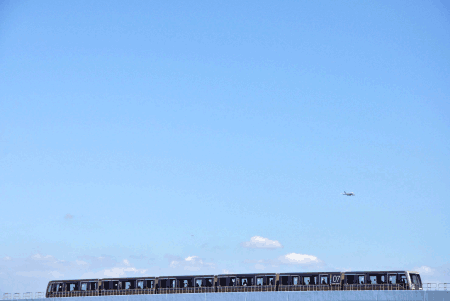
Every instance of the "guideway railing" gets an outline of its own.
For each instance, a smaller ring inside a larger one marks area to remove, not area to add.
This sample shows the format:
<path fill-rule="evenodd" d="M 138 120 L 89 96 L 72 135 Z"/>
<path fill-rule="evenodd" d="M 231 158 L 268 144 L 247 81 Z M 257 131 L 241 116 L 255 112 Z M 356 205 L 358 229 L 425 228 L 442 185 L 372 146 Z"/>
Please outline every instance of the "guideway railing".
<path fill-rule="evenodd" d="M 280 285 L 278 287 L 274 285 L 260 286 L 235 286 L 201 287 L 177 288 L 141 289 L 113 290 L 89 291 L 63 292 L 53 292 L 50 297 L 73 297 L 96 296 L 125 295 L 160 294 L 204 293 L 250 292 L 262 292 L 285 291 L 352 291 L 375 290 L 406 290 L 409 288 L 404 284 L 362 284 L 358 285 Z M 44 298 L 45 294 L 42 292 L 31 293 L 33 292 L 27 292 L 22 294 L 18 293 L 4 293 L 2 300 L 37 299 Z M 450 291 L 450 283 L 423 283 L 423 290 L 430 291 Z"/>
<path fill-rule="evenodd" d="M 42 292 L 38 292 L 34 293 L 30 292 L 27 292 L 22 294 L 18 293 L 10 294 L 12 293 L 4 293 L 2 299 L 5 300 L 9 300 L 28 299 L 40 299 L 45 297 L 45 294 Z"/>

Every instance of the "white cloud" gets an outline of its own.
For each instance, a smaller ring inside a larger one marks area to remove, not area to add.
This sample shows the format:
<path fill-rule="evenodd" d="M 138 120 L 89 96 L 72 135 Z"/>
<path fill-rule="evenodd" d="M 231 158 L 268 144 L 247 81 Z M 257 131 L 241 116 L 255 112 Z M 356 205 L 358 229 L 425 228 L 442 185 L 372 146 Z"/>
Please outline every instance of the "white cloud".
<path fill-rule="evenodd" d="M 130 262 L 126 259 L 124 259 L 123 262 L 126 266 L 130 266 Z"/>
<path fill-rule="evenodd" d="M 418 268 L 413 269 L 415 270 L 413 271 L 417 271 L 419 274 L 431 276 L 432 275 L 436 272 L 436 270 L 427 266 L 422 266 Z"/>
<path fill-rule="evenodd" d="M 270 249 L 283 248 L 279 241 L 275 240 L 270 240 L 270 239 L 259 236 L 254 236 L 249 239 L 251 240 L 247 242 L 243 242 L 241 245 L 246 248 L 251 248 Z"/>
<path fill-rule="evenodd" d="M 296 264 L 304 265 L 317 264 L 322 262 L 316 257 L 316 256 L 304 254 L 292 253 L 290 253 L 283 256 L 281 256 L 277 259 L 282 263 L 285 264 L 289 264 L 298 265 Z"/>
<path fill-rule="evenodd" d="M 8 256 L 5 256 L 3 259 L 3 260 L 8 261 L 12 260 L 12 258 Z"/>

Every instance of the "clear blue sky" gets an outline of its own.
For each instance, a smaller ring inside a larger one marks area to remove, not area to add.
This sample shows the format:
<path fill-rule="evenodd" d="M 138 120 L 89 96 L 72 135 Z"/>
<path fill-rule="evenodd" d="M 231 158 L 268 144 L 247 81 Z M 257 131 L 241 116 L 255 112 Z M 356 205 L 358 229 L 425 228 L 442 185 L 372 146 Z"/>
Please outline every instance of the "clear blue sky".
<path fill-rule="evenodd" d="M 220 1 L 0 1 L 0 292 L 42 291 L 50 279 L 152 275 L 208 274 L 255 272 L 362 270 L 420 270 L 425 281 L 450 282 L 449 240 L 450 142 L 450 4 L 436 1 Z M 341 195 L 344 190 L 355 192 L 354 198 Z"/>

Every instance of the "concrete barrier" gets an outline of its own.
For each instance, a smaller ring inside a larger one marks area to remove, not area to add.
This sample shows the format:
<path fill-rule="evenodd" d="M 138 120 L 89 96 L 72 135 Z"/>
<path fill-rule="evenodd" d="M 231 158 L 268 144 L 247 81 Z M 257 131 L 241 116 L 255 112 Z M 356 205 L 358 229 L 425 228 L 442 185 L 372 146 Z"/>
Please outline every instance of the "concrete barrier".
<path fill-rule="evenodd" d="M 390 300 L 401 301 L 450 301 L 450 291 L 327 291 L 318 291 L 314 292 L 262 292 L 240 293 L 210 293 L 188 294 L 135 295 L 115 296 L 81 297 L 37 299 L 22 299 L 20 300 L 39 301 L 135 301 L 329 301 L 386 301 Z"/>

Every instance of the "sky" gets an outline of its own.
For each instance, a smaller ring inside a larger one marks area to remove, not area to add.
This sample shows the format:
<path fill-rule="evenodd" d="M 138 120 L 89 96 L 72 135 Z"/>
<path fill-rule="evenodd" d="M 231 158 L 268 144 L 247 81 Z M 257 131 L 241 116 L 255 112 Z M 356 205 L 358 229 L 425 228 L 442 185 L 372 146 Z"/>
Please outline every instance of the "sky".
<path fill-rule="evenodd" d="M 424 282 L 450 282 L 449 240 L 450 226 L 450 5 L 443 1 L 12 1 L 6 0 L 0 2 L 0 293 L 42 292 L 50 280 L 65 279 L 237 273 L 373 270 L 419 270 Z M 356 193 L 352 198 L 341 194 L 345 191 Z"/>

